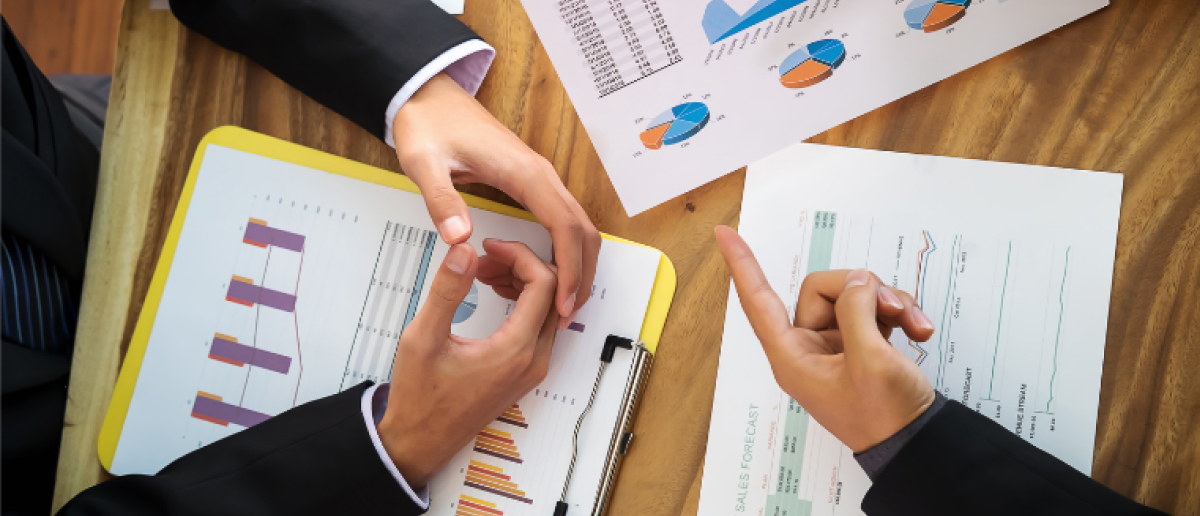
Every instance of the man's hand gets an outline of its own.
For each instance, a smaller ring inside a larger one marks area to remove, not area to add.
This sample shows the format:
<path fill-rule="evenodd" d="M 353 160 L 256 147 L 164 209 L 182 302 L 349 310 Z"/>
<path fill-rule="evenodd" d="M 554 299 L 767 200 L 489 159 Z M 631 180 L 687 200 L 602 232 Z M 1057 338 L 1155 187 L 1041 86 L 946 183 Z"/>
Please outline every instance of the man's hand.
<path fill-rule="evenodd" d="M 772 290 L 751 250 L 734 230 L 720 225 L 715 233 L 724 258 L 730 269 L 743 309 L 762 344 L 779 385 L 831 433 L 857 453 L 862 453 L 896 433 L 922 414 L 934 402 L 934 389 L 916 365 L 887 342 L 893 328 L 900 327 L 912 340 L 927 341 L 935 329 L 907 293 L 885 286 L 867 270 L 818 272 L 808 275 L 801 287 L 793 326 L 779 297 Z"/>
<path fill-rule="evenodd" d="M 552 306 L 556 282 L 554 271 L 522 243 L 487 240 L 483 244 L 492 268 L 501 263 L 520 284 L 516 306 L 504 324 L 488 338 L 473 340 L 451 335 L 452 318 L 475 280 L 479 260 L 470 244 L 453 245 L 434 279 L 427 300 L 401 336 L 392 375 L 388 407 L 377 428 L 383 446 L 409 485 L 418 490 L 427 484 L 433 474 L 504 410 L 544 379 L 547 372 L 558 318 Z"/>
<path fill-rule="evenodd" d="M 419 187 L 441 236 L 449 244 L 465 243 L 472 231 L 468 208 L 455 189 L 454 183 L 484 183 L 500 189 L 530 210 L 549 231 L 553 240 L 554 260 L 559 272 L 555 306 L 562 317 L 559 325 L 565 327 L 590 296 L 601 239 L 585 212 L 562 183 L 552 165 L 526 145 L 445 74 L 439 74 L 422 86 L 399 110 L 393 122 L 394 143 L 402 169 Z"/>

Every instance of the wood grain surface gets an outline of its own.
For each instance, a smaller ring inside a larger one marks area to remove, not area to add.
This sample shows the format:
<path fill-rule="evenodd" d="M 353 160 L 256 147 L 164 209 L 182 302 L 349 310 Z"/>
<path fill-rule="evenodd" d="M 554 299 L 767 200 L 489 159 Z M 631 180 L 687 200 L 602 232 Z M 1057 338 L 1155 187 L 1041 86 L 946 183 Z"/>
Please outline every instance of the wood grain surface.
<path fill-rule="evenodd" d="M 1113 0 L 1112 6 L 1038 40 L 814 138 L 814 143 L 1116 172 L 1126 174 L 1093 469 L 1094 477 L 1122 494 L 1177 515 L 1200 515 L 1200 329 L 1200 118 L 1200 5 L 1193 0 Z M 282 83 L 260 67 L 179 26 L 168 13 L 147 11 L 148 0 L 129 0 L 123 15 L 97 208 L 56 495 L 57 504 L 106 477 L 97 460 L 96 435 L 196 145 L 206 132 L 223 124 L 237 125 L 393 171 L 400 171 L 393 150 L 359 128 Z M 616 487 L 611 515 L 690 515 L 696 512 L 728 287 L 728 274 L 712 240 L 714 224 L 737 224 L 744 173 L 739 171 L 631 219 L 626 216 L 585 132 L 518 0 L 470 0 L 462 19 L 499 51 L 478 99 L 537 152 L 547 157 L 602 231 L 658 247 L 675 262 L 680 285 L 635 427 L 637 436 Z M 464 190 L 505 202 L 507 198 L 488 187 L 468 186 Z"/>
<path fill-rule="evenodd" d="M 3 17 L 42 73 L 49 75 L 68 73 L 73 74 L 109 74 L 113 71 L 121 8 L 124 0 L 4 0 L 0 5 Z"/>

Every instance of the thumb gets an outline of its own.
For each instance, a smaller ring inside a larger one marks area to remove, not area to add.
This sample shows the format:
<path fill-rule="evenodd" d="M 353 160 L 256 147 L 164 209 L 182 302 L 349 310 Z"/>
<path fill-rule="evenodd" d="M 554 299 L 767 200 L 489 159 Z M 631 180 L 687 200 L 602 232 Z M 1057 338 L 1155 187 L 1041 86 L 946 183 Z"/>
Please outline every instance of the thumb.
<path fill-rule="evenodd" d="M 467 205 L 455 188 L 446 167 L 429 161 L 410 163 L 405 172 L 417 185 L 424 200 L 428 211 L 442 239 L 448 244 L 452 245 L 465 242 L 471 234 L 472 228 Z"/>
<path fill-rule="evenodd" d="M 891 346 L 881 333 L 877 319 L 878 292 L 881 287 L 881 281 L 865 269 L 858 269 L 847 275 L 844 290 L 838 297 L 835 306 L 837 322 L 842 335 L 847 362 L 863 366 L 872 364 L 885 356 L 879 346 Z"/>
<path fill-rule="evenodd" d="M 432 282 L 429 293 L 423 305 L 410 324 L 410 328 L 428 339 L 422 338 L 417 340 L 433 343 L 443 343 L 450 334 L 451 326 L 456 312 L 469 292 L 475 279 L 478 257 L 469 242 L 452 246 Z"/>

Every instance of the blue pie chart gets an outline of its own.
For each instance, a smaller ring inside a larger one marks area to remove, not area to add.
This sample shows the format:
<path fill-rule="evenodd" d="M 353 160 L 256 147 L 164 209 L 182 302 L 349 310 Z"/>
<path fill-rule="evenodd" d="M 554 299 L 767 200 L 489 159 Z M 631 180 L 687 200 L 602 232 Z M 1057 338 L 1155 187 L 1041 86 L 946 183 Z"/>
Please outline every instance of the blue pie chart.
<path fill-rule="evenodd" d="M 452 320 L 452 324 L 459 324 L 468 320 L 477 310 L 479 302 L 479 292 L 476 284 L 473 283 L 468 294 L 456 310 Z"/>
<path fill-rule="evenodd" d="M 649 149 L 658 149 L 665 145 L 672 145 L 680 143 L 692 137 L 698 133 L 706 126 L 710 119 L 710 111 L 705 103 L 695 102 L 690 102 L 676 106 L 654 118 L 642 133 L 640 137 L 643 144 Z"/>

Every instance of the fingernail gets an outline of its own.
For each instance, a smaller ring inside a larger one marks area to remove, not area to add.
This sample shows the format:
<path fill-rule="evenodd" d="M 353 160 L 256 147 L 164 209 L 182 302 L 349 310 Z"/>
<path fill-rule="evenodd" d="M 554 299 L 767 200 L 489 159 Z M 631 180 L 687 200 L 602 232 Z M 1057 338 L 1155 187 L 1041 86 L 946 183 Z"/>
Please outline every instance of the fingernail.
<path fill-rule="evenodd" d="M 869 273 L 866 269 L 857 269 L 847 276 L 845 287 L 847 289 L 868 284 L 870 278 Z"/>
<path fill-rule="evenodd" d="M 460 250 L 461 246 L 453 246 L 450 250 L 446 258 L 445 264 L 448 269 L 457 274 L 463 274 L 469 265 L 469 253 L 464 250 Z"/>
<path fill-rule="evenodd" d="M 444 240 L 449 241 L 455 241 L 466 235 L 467 231 L 467 223 L 463 217 L 455 215 L 443 220 L 440 226 L 439 230 Z"/>
<path fill-rule="evenodd" d="M 569 317 L 573 313 L 575 304 L 577 298 L 575 293 L 572 293 L 567 299 L 561 306 L 559 312 L 565 318 Z"/>
<path fill-rule="evenodd" d="M 879 290 L 879 295 L 882 302 L 891 307 L 897 309 L 903 309 L 903 305 L 897 296 L 888 288 L 882 285 Z"/>
<path fill-rule="evenodd" d="M 927 317 L 919 307 L 915 307 L 917 308 L 913 311 L 913 316 L 915 321 L 918 326 L 924 329 L 930 330 L 934 329 L 933 325 L 929 318 Z"/>
<path fill-rule="evenodd" d="M 561 317 L 558 324 L 558 329 L 563 330 L 569 327 L 572 322 L 574 321 L 578 314 L 578 310 L 573 310 L 569 316 L 565 317 Z"/>

